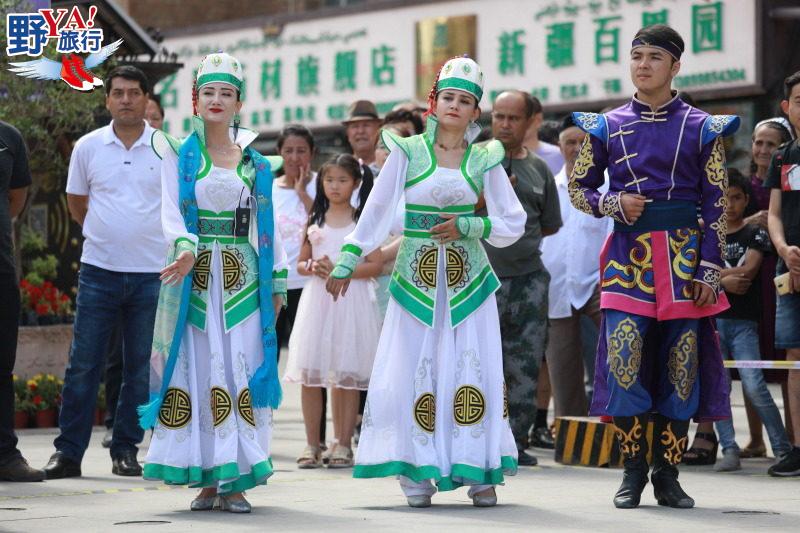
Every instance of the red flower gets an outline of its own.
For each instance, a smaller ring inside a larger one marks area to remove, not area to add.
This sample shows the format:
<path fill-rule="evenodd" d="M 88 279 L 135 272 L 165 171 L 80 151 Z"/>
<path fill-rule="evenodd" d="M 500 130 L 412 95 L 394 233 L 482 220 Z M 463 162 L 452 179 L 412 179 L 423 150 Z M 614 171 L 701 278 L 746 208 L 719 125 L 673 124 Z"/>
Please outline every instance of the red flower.
<path fill-rule="evenodd" d="M 37 406 L 41 404 L 43 400 L 42 396 L 38 395 L 35 395 L 32 399 L 33 403 Z"/>
<path fill-rule="evenodd" d="M 38 317 L 39 316 L 44 316 L 48 315 L 50 310 L 48 305 L 39 303 L 35 307 L 35 311 Z"/>
<path fill-rule="evenodd" d="M 37 384 L 34 382 L 30 382 L 28 386 L 31 391 L 35 391 L 37 388 Z"/>

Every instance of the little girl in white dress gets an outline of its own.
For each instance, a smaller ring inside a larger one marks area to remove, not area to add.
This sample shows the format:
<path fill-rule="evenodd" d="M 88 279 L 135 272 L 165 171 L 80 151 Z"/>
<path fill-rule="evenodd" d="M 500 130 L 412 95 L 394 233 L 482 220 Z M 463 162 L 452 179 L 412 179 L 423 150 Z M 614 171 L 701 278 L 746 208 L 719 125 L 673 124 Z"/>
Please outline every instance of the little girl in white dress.
<path fill-rule="evenodd" d="M 372 278 L 380 273 L 382 266 L 380 250 L 366 256 L 355 269 L 353 281 L 345 297 L 335 301 L 326 290 L 325 283 L 347 235 L 354 230 L 363 203 L 371 188 L 371 176 L 367 170 L 359 192 L 361 199 L 360 206 L 354 209 L 349 201 L 352 193 L 362 181 L 362 167 L 352 156 L 345 154 L 334 158 L 321 169 L 317 182 L 317 194 L 309 219 L 306 238 L 298 259 L 298 273 L 312 277 L 304 288 L 298 306 L 297 316 L 289 343 L 289 354 L 284 381 L 302 384 L 302 405 L 308 444 L 298 460 L 299 468 L 315 468 L 322 465 L 319 432 L 319 421 L 322 414 L 321 387 L 331 388 L 335 443 L 327 466 L 333 468 L 351 467 L 354 462 L 350 444 L 357 416 L 360 392 L 368 387 L 381 326 L 381 322 Z"/>

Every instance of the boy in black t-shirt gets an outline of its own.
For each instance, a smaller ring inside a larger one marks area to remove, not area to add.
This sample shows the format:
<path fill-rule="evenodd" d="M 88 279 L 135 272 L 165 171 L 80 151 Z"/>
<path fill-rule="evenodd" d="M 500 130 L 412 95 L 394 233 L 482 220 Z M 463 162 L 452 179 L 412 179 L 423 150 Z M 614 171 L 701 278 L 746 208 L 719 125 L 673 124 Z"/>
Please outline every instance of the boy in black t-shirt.
<path fill-rule="evenodd" d="M 777 267 L 777 275 L 790 272 L 794 292 L 778 296 L 776 316 L 776 348 L 786 349 L 787 360 L 800 362 L 800 291 L 800 257 L 800 143 L 796 140 L 781 146 L 774 154 L 764 186 L 771 189 L 768 223 L 771 240 L 780 258 Z M 788 371 L 787 390 L 795 443 L 795 447 L 778 463 L 769 469 L 770 476 L 800 476 L 800 420 L 800 371 Z M 784 85 L 785 98 L 781 103 L 782 110 L 786 114 L 796 133 L 800 133 L 800 70 L 785 79 Z"/>
<path fill-rule="evenodd" d="M 748 181 L 738 172 L 729 169 L 729 180 L 726 211 L 728 224 L 724 268 L 721 273 L 721 282 L 730 303 L 730 308 L 716 316 L 722 354 L 726 359 L 741 360 L 760 359 L 758 324 L 760 313 L 760 287 L 758 275 L 764 253 L 771 248 L 769 237 L 759 226 L 746 224 L 743 217 L 749 201 L 750 189 Z M 785 430 L 780 413 L 768 389 L 761 369 L 743 368 L 739 370 L 744 393 L 753 405 L 767 430 L 773 452 L 778 458 L 787 454 L 793 449 Z M 741 469 L 739 458 L 740 449 L 735 440 L 735 434 L 732 418 L 715 423 L 724 457 L 714 466 L 716 471 L 731 471 Z"/>

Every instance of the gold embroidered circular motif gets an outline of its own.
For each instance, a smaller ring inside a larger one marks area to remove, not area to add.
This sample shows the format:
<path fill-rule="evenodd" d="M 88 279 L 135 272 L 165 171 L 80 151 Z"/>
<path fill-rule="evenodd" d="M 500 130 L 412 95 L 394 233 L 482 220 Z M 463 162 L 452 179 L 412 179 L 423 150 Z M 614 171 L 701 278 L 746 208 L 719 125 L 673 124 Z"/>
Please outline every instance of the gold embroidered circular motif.
<path fill-rule="evenodd" d="M 209 276 L 210 272 L 211 250 L 204 250 L 198 254 L 198 256 L 193 267 L 194 274 L 193 275 L 193 284 L 195 289 L 204 290 L 208 290 Z"/>
<path fill-rule="evenodd" d="M 419 278 L 424 284 L 430 288 L 435 288 L 436 284 L 436 275 L 437 267 L 438 251 L 435 247 L 424 252 L 420 258 L 417 267 L 417 274 Z"/>
<path fill-rule="evenodd" d="M 230 414 L 232 409 L 232 400 L 228 392 L 224 389 L 220 387 L 213 387 L 211 390 L 211 408 L 214 427 L 218 426 L 224 422 Z"/>
<path fill-rule="evenodd" d="M 448 287 L 452 288 L 461 282 L 465 274 L 465 262 L 460 253 L 453 249 L 447 247 L 446 252 L 446 271 Z"/>
<path fill-rule="evenodd" d="M 482 419 L 485 412 L 485 401 L 484 396 L 478 388 L 470 385 L 465 385 L 458 388 L 455 395 L 454 408 L 454 417 L 457 424 L 464 426 L 478 424 Z"/>
<path fill-rule="evenodd" d="M 237 404 L 239 414 L 243 420 L 253 427 L 256 426 L 253 412 L 251 404 L 250 388 L 245 388 L 239 393 Z"/>
<path fill-rule="evenodd" d="M 191 419 L 192 410 L 190 397 L 188 393 L 182 389 L 170 387 L 167 391 L 161 406 L 158 417 L 161 424 L 168 429 L 179 429 L 187 425 Z"/>
<path fill-rule="evenodd" d="M 238 258 L 233 252 L 223 250 L 221 254 L 223 273 L 223 285 L 225 290 L 229 290 L 236 286 L 241 276 L 242 267 Z"/>
<path fill-rule="evenodd" d="M 431 393 L 424 393 L 416 400 L 414 407 L 414 417 L 415 421 L 420 428 L 429 433 L 434 432 L 435 422 L 435 396 Z"/>

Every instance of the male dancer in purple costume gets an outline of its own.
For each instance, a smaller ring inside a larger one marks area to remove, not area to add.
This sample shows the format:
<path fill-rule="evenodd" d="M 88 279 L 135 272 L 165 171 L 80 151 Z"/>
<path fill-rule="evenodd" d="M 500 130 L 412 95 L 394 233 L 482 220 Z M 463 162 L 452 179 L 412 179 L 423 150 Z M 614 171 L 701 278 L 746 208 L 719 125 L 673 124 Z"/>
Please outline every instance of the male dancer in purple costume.
<path fill-rule="evenodd" d="M 622 484 L 613 501 L 617 508 L 636 508 L 648 479 L 646 427 L 652 412 L 654 422 L 652 482 L 658 504 L 679 508 L 692 508 L 695 501 L 684 492 L 678 482 L 678 466 L 686 446 L 689 420 L 717 420 L 730 417 L 729 392 L 711 317 L 729 306 L 719 284 L 726 230 L 725 208 L 727 181 L 722 136 L 734 133 L 740 124 L 737 116 L 711 116 L 681 101 L 671 87 L 671 80 L 678 74 L 684 43 L 680 35 L 668 26 L 656 25 L 639 30 L 632 43 L 629 72 L 637 91 L 630 102 L 605 114 L 574 113 L 575 124 L 588 133 L 568 185 L 573 206 L 596 217 L 611 216 L 616 224 L 601 253 L 601 306 L 603 317 L 591 414 L 613 417 L 625 468 Z M 600 194 L 606 168 L 611 179 L 608 192 Z"/>

